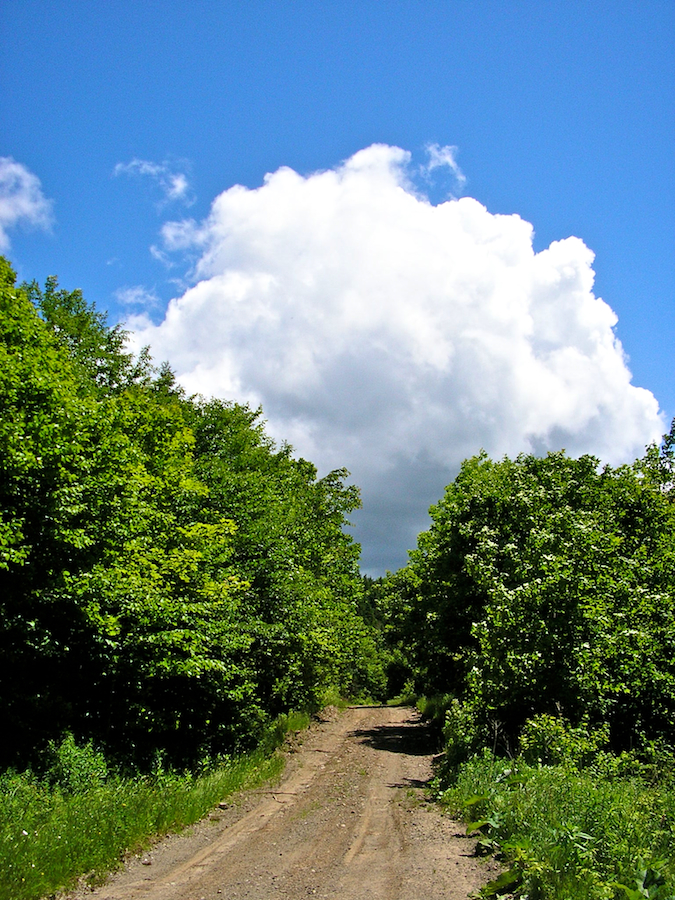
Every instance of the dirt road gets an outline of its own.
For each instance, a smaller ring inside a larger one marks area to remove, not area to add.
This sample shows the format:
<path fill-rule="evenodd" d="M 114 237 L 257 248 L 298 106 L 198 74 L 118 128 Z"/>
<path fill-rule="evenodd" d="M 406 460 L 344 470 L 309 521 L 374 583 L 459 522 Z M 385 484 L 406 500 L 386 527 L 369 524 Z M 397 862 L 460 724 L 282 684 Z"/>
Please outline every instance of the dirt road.
<path fill-rule="evenodd" d="M 281 783 L 272 789 L 250 793 L 227 809 L 219 809 L 192 830 L 164 841 L 141 859 L 137 859 L 102 888 L 86 896 L 100 900 L 276 900 L 311 897 L 347 900 L 463 900 L 493 876 L 485 863 L 472 857 L 473 842 L 461 835 L 461 828 L 424 801 L 423 787 L 432 770 L 428 732 L 411 709 L 362 707 L 328 715 L 310 728 L 289 760 Z"/>

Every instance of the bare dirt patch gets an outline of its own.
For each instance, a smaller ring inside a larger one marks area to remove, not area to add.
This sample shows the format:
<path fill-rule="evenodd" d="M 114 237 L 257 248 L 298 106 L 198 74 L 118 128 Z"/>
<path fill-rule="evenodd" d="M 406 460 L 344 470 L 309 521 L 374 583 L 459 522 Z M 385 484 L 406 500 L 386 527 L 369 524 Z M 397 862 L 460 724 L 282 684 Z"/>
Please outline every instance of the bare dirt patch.
<path fill-rule="evenodd" d="M 343 900 L 465 900 L 496 874 L 490 864 L 473 857 L 474 842 L 464 836 L 461 827 L 424 800 L 424 787 L 431 775 L 432 751 L 427 730 L 414 710 L 402 708 L 357 707 L 323 716 L 288 753 L 288 762 L 282 781 L 263 790 L 246 793 L 179 836 L 167 838 L 96 891 L 69 895 L 107 900 L 267 900 L 271 898 L 339 898 Z"/>

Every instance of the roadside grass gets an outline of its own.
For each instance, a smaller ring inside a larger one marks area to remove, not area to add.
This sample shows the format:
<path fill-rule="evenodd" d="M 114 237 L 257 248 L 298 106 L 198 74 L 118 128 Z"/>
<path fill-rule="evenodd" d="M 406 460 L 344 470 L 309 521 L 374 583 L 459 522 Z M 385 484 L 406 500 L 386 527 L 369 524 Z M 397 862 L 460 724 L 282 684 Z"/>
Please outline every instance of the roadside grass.
<path fill-rule="evenodd" d="M 350 703 L 357 703 L 362 702 L 362 697 L 352 698 L 345 698 L 337 687 L 329 687 L 323 691 L 320 697 L 320 707 L 323 708 L 331 706 L 343 711 L 348 707 Z"/>
<path fill-rule="evenodd" d="M 91 760 L 102 759 L 87 746 L 78 749 L 70 737 L 66 741 L 70 770 L 62 774 L 61 783 L 54 785 L 29 773 L 6 773 L 0 777 L 0 900 L 38 900 L 74 884 L 84 874 L 92 885 L 103 882 L 107 873 L 118 867 L 126 854 L 143 850 L 156 837 L 179 830 L 199 820 L 219 801 L 239 790 L 256 786 L 280 774 L 284 765 L 282 757 L 274 752 L 288 732 L 302 730 L 309 722 L 308 714 L 292 713 L 276 720 L 255 752 L 223 762 L 201 775 L 160 771 L 151 776 L 90 778 L 87 786 L 72 775 L 78 768 L 91 769 Z"/>
<path fill-rule="evenodd" d="M 464 818 L 468 832 L 478 837 L 477 853 L 496 852 L 504 861 L 504 873 L 483 891 L 483 897 L 517 897 L 532 900 L 669 900 L 675 899 L 675 780 L 671 775 L 655 781 L 650 773 L 625 760 L 607 755 L 594 766 L 581 770 L 565 765 L 527 765 L 522 759 L 508 760 L 496 758 L 488 750 L 459 766 L 448 788 L 439 787 L 439 798 L 452 814 Z"/>
<path fill-rule="evenodd" d="M 411 685 L 405 685 L 402 691 L 393 697 L 388 698 L 386 701 L 386 706 L 391 707 L 397 707 L 406 706 L 413 707 L 417 706 L 421 699 L 423 702 L 426 698 L 419 698 L 418 694 L 414 692 Z"/>
<path fill-rule="evenodd" d="M 416 699 L 415 704 L 423 719 L 442 727 L 445 720 L 446 712 L 452 701 L 452 695 L 448 694 L 438 694 L 430 696 L 423 696 Z"/>

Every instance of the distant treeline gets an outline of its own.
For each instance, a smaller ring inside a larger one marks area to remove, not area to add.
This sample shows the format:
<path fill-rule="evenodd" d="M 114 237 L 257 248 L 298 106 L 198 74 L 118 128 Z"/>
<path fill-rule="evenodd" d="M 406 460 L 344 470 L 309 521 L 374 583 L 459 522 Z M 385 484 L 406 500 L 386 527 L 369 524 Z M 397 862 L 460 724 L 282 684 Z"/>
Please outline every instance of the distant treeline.
<path fill-rule="evenodd" d="M 347 515 L 359 505 L 358 489 L 346 485 L 344 469 L 318 479 L 315 467 L 267 437 L 259 410 L 228 402 L 185 396 L 167 365 L 156 368 L 146 352 L 136 359 L 126 349 L 125 334 L 76 292 L 63 291 L 52 277 L 42 291 L 36 284 L 17 287 L 11 265 L 0 257 L 0 720 L 3 726 L 0 765 L 28 766 L 48 743 L 71 733 L 81 742 L 91 739 L 111 757 L 144 768 L 158 759 L 179 767 L 250 746 L 278 713 L 318 703 L 329 687 L 347 694 L 382 692 L 384 675 L 373 635 L 358 613 L 363 588 L 358 566 L 359 548 L 344 531 Z"/>

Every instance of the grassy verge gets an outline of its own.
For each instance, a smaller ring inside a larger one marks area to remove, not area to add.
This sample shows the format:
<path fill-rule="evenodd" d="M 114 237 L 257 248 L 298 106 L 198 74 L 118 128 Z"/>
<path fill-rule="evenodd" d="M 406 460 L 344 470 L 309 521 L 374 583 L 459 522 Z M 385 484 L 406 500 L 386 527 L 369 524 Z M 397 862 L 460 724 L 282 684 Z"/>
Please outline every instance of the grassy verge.
<path fill-rule="evenodd" d="M 605 766 L 579 770 L 563 765 L 527 765 L 522 759 L 512 760 L 497 759 L 487 751 L 460 765 L 450 787 L 440 790 L 439 797 L 452 813 L 465 819 L 468 831 L 479 836 L 478 852 L 497 852 L 504 861 L 505 873 L 484 891 L 485 897 L 516 897 L 537 900 L 671 900 L 675 897 L 675 784 L 671 777 L 655 783 L 643 773 L 625 771 L 608 759 Z"/>
<path fill-rule="evenodd" d="M 273 752 L 287 732 L 300 730 L 308 724 L 309 716 L 302 714 L 291 714 L 276 721 L 257 751 L 222 764 L 202 775 L 160 772 L 151 777 L 135 778 L 106 777 L 88 779 L 89 786 L 73 778 L 73 765 L 60 784 L 55 786 L 28 773 L 7 773 L 0 777 L 0 900 L 38 900 L 70 885 L 81 875 L 87 874 L 92 883 L 102 880 L 105 874 L 118 866 L 125 853 L 143 848 L 156 836 L 179 830 L 203 817 L 216 803 L 240 789 L 254 786 L 279 774 L 283 768 L 283 759 Z M 69 754 L 76 762 L 92 758 L 91 747 Z"/>

